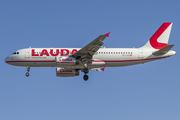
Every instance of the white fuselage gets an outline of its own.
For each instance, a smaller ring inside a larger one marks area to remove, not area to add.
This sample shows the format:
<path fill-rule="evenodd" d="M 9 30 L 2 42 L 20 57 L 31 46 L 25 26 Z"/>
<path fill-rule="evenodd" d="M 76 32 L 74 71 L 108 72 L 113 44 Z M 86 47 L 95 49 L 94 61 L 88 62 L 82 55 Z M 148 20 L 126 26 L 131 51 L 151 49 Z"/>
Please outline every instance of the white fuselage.
<path fill-rule="evenodd" d="M 153 55 L 152 53 L 158 50 L 149 49 L 135 48 L 101 48 L 94 54 L 92 59 L 92 63 L 88 63 L 88 68 L 109 67 L 116 67 L 132 65 L 143 63 L 172 56 L 176 54 L 176 52 L 171 50 L 165 54 L 157 56 Z M 85 68 L 83 63 L 79 64 L 58 64 L 56 61 L 57 57 L 58 59 L 64 56 L 70 56 L 79 50 L 81 49 L 79 48 L 28 48 L 26 49 L 22 49 L 18 50 L 13 54 L 9 56 L 5 59 L 6 63 L 17 66 L 40 67 L 60 67 L 72 69 L 81 69 Z M 71 63 L 71 61 L 67 61 L 67 63 Z"/>
<path fill-rule="evenodd" d="M 27 67 L 27 71 L 26 75 L 28 78 L 29 74 L 30 67 L 56 67 L 56 76 L 61 77 L 69 77 L 78 76 L 80 69 L 84 74 L 83 79 L 88 81 L 88 74 L 89 70 L 99 71 L 103 70 L 104 72 L 104 67 L 118 67 L 139 64 L 156 60 L 176 55 L 176 52 L 170 49 L 175 45 L 168 45 L 169 37 L 172 25 L 172 22 L 164 22 L 160 27 L 153 35 L 148 41 L 145 45 L 139 48 L 103 48 L 102 45 L 104 44 L 103 41 L 106 37 L 109 37 L 110 32 L 106 34 L 101 35 L 82 48 L 29 48 L 18 50 L 4 60 L 6 63 L 17 66 L 23 66 Z"/>

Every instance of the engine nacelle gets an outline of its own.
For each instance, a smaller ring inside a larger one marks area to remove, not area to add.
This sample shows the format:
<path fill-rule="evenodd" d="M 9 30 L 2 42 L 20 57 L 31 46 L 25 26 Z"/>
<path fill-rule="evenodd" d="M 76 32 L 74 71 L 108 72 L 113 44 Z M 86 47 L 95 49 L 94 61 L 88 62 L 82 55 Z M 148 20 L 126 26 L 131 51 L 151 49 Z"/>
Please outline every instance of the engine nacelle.
<path fill-rule="evenodd" d="M 66 65 L 66 66 L 69 65 L 75 65 L 76 63 L 76 59 L 73 57 L 62 56 L 60 57 L 56 57 L 56 61 L 57 65 L 63 65 L 61 66 Z"/>
<path fill-rule="evenodd" d="M 79 70 L 71 69 L 62 68 L 58 67 L 57 69 L 56 67 L 56 76 L 61 77 L 69 77 L 78 76 L 79 74 Z"/>

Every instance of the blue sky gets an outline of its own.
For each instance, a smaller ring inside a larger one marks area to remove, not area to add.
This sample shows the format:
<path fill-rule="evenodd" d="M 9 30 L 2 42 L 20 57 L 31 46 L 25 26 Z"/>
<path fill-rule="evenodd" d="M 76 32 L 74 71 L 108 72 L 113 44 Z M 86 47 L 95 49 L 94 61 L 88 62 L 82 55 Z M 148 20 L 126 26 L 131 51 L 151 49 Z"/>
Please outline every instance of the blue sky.
<path fill-rule="evenodd" d="M 126 120 L 167 120 L 171 119 L 175 120 L 179 120 L 180 108 L 180 77 L 179 70 L 180 66 L 179 61 L 179 48 L 180 8 L 180 2 L 176 0 L 167 1 L 159 0 L 143 1 L 145 0 L 95 0 L 88 1 L 86 0 L 56 0 L 52 1 L 46 0 L 17 1 L 11 0 L 0 0 L 0 42 L 1 55 L 0 70 L 0 119 L 5 120 L 47 120 L 51 119 L 74 120 L 117 120 L 121 119 Z M 82 79 L 83 73 L 76 77 L 64 78 L 60 77 L 56 77 L 55 68 L 31 68 L 29 77 L 24 76 L 27 68 L 11 66 L 5 63 L 3 60 L 13 52 L 19 49 L 31 47 L 55 47 L 59 48 L 72 47 L 79 48 L 84 46 L 100 35 L 111 31 L 110 37 L 104 40 L 104 46 L 111 48 L 117 48 L 140 47 L 145 44 L 148 40 L 163 22 L 173 22 L 173 26 L 171 32 L 169 44 L 175 44 L 173 50 L 177 51 L 177 55 L 172 57 L 140 65 L 126 67 L 106 68 L 104 72 L 97 72 L 91 71 L 89 74 L 90 79 L 86 82 Z"/>

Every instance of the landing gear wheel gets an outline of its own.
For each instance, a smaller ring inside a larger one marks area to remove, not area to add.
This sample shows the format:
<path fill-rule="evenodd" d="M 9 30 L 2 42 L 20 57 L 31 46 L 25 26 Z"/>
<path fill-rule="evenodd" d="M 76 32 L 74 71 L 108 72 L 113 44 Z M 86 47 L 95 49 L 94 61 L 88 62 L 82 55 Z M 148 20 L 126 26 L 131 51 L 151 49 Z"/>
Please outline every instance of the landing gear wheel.
<path fill-rule="evenodd" d="M 84 75 L 83 78 L 86 82 L 88 79 L 88 75 Z"/>
<path fill-rule="evenodd" d="M 89 71 L 89 69 L 88 68 L 84 68 L 84 73 L 88 73 Z"/>
<path fill-rule="evenodd" d="M 27 78 L 29 75 L 28 71 L 25 75 L 26 75 Z"/>

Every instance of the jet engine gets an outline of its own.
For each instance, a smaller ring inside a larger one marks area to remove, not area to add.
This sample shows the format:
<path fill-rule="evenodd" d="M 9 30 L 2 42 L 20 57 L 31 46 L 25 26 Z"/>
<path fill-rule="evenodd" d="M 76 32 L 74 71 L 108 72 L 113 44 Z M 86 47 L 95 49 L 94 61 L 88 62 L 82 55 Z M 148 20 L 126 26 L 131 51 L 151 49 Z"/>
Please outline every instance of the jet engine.
<path fill-rule="evenodd" d="M 78 76 L 79 74 L 79 70 L 75 69 L 68 69 L 59 67 L 57 68 L 56 69 L 56 76 L 61 77 L 69 77 Z"/>

